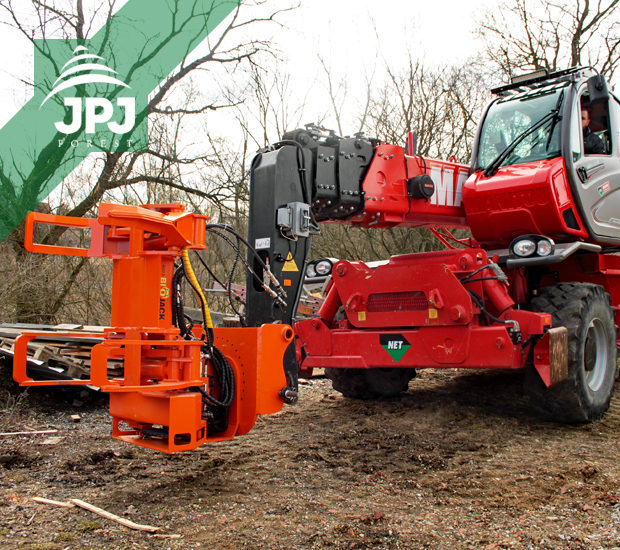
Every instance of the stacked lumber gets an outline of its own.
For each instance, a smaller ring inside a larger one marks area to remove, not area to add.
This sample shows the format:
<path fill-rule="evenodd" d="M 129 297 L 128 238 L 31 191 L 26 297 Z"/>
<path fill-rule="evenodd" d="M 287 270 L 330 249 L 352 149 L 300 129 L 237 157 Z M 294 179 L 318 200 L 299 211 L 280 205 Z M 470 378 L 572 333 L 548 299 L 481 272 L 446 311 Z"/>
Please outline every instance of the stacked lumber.
<path fill-rule="evenodd" d="M 0 356 L 12 361 L 15 340 L 23 331 L 46 332 L 46 335 L 29 342 L 27 367 L 30 376 L 34 378 L 90 379 L 90 358 L 92 348 L 103 340 L 104 327 L 72 324 L 45 325 L 17 323 L 19 324 L 0 324 Z M 321 296 L 305 293 L 300 300 L 298 316 L 316 316 L 323 301 Z M 215 326 L 240 326 L 239 317 L 212 311 L 211 315 Z M 123 377 L 123 360 L 108 360 L 108 378 Z M 195 323 L 200 323 L 203 317 L 199 309 L 186 307 L 185 311 Z M 227 296 L 228 290 L 215 283 L 212 288 L 207 291 L 215 295 Z M 231 289 L 245 300 L 246 287 L 232 283 Z M 84 333 L 101 334 L 101 337 L 79 336 Z M 76 336 L 67 336 L 67 332 Z"/>
<path fill-rule="evenodd" d="M 72 379 L 88 379 L 90 375 L 90 356 L 92 348 L 103 340 L 103 331 L 105 327 L 63 324 L 53 326 L 47 325 L 19 324 L 0 324 L 0 355 L 12 359 L 15 339 L 23 332 L 31 331 L 46 332 L 45 336 L 40 337 L 28 343 L 28 370 L 34 372 L 30 376 Z M 123 362 L 118 360 L 109 360 L 108 365 L 108 377 L 118 377 L 123 375 Z M 80 333 L 100 333 L 102 337 L 81 337 Z M 75 337 L 66 335 L 68 333 L 75 334 Z"/>

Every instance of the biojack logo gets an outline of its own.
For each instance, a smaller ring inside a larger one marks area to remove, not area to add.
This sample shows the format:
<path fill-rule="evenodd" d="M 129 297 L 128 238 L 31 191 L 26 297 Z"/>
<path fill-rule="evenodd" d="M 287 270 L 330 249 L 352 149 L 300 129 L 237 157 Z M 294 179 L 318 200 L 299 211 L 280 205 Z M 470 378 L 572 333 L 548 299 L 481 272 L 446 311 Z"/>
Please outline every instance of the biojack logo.
<path fill-rule="evenodd" d="M 167 277 L 161 277 L 160 280 L 159 305 L 159 320 L 165 320 L 166 312 L 166 301 L 170 295 L 170 291 L 167 285 Z"/>
<path fill-rule="evenodd" d="M 83 145 L 101 150 L 117 150 L 121 145 L 121 139 L 126 150 L 132 150 L 132 133 L 136 126 L 136 97 L 129 95 L 118 96 L 119 89 L 131 90 L 130 86 L 118 77 L 118 72 L 106 65 L 103 57 L 90 53 L 87 47 L 80 45 L 73 50 L 73 57 L 64 64 L 50 91 L 41 103 L 39 109 L 43 108 L 49 101 L 60 93 L 73 88 L 81 94 L 59 96 L 64 106 L 64 119 L 53 123 L 59 133 L 72 137 L 69 144 L 73 147 Z M 59 138 L 58 147 L 65 146 L 65 138 Z M 83 134 L 85 139 L 78 139 L 76 134 Z M 106 85 L 103 93 L 100 86 L 95 85 Z M 84 90 L 94 92 L 87 95 Z"/>

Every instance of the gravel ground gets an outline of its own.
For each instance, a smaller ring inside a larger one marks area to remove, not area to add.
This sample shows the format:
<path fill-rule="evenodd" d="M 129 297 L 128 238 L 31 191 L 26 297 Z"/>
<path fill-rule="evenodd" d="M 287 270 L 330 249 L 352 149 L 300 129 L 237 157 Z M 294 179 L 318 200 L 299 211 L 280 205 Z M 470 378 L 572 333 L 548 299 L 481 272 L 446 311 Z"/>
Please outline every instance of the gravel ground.
<path fill-rule="evenodd" d="M 252 432 L 236 440 L 204 446 L 193 452 L 168 456 L 113 440 L 105 397 L 61 389 L 22 392 L 10 386 L 8 369 L 1 368 L 0 425 L 3 431 L 57 429 L 57 434 L 0 437 L 0 543 L 7 548 L 59 549 L 72 548 L 211 548 L 463 549 L 620 549 L 620 469 L 618 439 L 620 423 L 620 398 L 616 398 L 604 420 L 586 426 L 564 426 L 542 421 L 531 412 L 521 390 L 520 374 L 426 371 L 410 382 L 409 391 L 399 398 L 373 402 L 349 401 L 333 390 L 328 380 L 317 378 L 302 384 L 300 402 L 276 415 L 261 418 Z M 134 531 L 82 509 L 39 505 L 30 499 L 37 496 L 60 500 L 79 498 L 136 522 L 162 527 L 157 535 Z M 70 415 L 80 413 L 81 422 L 73 422 Z"/>

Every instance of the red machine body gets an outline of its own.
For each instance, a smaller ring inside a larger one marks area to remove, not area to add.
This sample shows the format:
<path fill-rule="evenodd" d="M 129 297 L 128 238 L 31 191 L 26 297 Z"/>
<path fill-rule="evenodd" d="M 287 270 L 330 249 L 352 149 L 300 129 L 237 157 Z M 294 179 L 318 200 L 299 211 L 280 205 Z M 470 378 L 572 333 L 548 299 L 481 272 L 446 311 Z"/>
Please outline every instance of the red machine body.
<path fill-rule="evenodd" d="M 346 223 L 371 228 L 378 228 L 402 226 L 407 227 L 430 227 L 441 226 L 467 228 L 466 214 L 462 202 L 462 188 L 470 173 L 469 166 L 460 163 L 417 156 L 406 154 L 404 147 L 393 145 L 381 144 L 376 147 L 376 153 L 361 185 L 365 200 L 363 212 L 346 219 Z M 435 186 L 435 191 L 429 200 L 415 199 L 408 191 L 408 181 L 423 174 L 430 176 Z"/>
<path fill-rule="evenodd" d="M 295 139 L 315 162 L 313 211 L 319 221 L 354 225 L 366 228 L 427 227 L 450 249 L 445 251 L 403 255 L 370 265 L 357 261 L 339 261 L 333 266 L 323 305 L 316 317 L 295 323 L 299 374 L 309 376 L 314 368 L 325 368 L 335 387 L 349 397 L 392 395 L 402 392 L 411 376 L 396 377 L 393 371 L 429 368 L 533 369 L 540 376 L 527 382 L 534 402 L 543 403 L 556 419 L 578 421 L 598 419 L 609 405 L 615 380 L 620 310 L 620 218 L 614 214 L 620 207 L 620 143 L 611 138 L 620 126 L 620 101 L 606 91 L 604 80 L 589 69 L 577 68 L 499 89 L 478 130 L 471 166 L 416 156 L 411 135 L 406 148 L 361 137 L 341 138 L 310 128 L 289 133 L 283 144 Z M 578 112 L 590 103 L 598 116 L 594 126 L 601 144 L 596 154 L 585 149 Z M 443 227 L 470 229 L 472 237 L 458 240 Z M 382 372 L 399 383 L 381 385 Z M 335 159 L 340 163 L 331 172 L 325 167 Z M 362 200 L 355 203 L 356 192 L 356 175 Z M 355 170 L 349 164 L 357 159 Z"/>
<path fill-rule="evenodd" d="M 392 257 L 387 264 L 372 269 L 361 262 L 339 262 L 336 266 L 327 299 L 317 318 L 297 323 L 296 329 L 301 347 L 304 368 L 329 368 L 336 364 L 351 368 L 368 368 L 394 366 L 410 368 L 445 367 L 520 369 L 524 364 L 528 349 L 519 342 L 514 342 L 511 333 L 515 321 L 526 335 L 541 334 L 551 326 L 551 315 L 518 310 L 499 282 L 480 280 L 461 284 L 460 280 L 489 263 L 484 249 L 470 249 Z M 488 298 L 493 311 L 505 322 L 488 326 L 482 323 L 480 309 L 474 305 L 466 288 Z M 332 327 L 331 320 L 342 304 L 346 317 Z"/>
<path fill-rule="evenodd" d="M 488 247 L 503 247 L 518 236 L 528 234 L 542 234 L 551 237 L 556 241 L 587 240 L 589 236 L 577 210 L 568 180 L 564 159 L 560 157 L 550 159 L 504 167 L 491 177 L 486 177 L 482 171 L 475 173 L 463 186 L 463 202 L 469 226 L 477 241 Z"/>
<path fill-rule="evenodd" d="M 503 266 L 507 281 L 484 280 L 485 271 L 477 272 L 483 266 L 488 266 L 487 275 L 492 275 L 493 254 L 508 252 L 492 248 L 504 247 L 519 235 L 538 233 L 551 236 L 560 241 L 587 240 L 589 236 L 575 206 L 563 159 L 559 158 L 502 168 L 490 179 L 481 172 L 471 174 L 467 165 L 408 155 L 402 147 L 380 144 L 362 184 L 366 200 L 364 212 L 341 222 L 366 227 L 469 227 L 474 235 L 469 248 L 459 248 L 445 251 L 394 256 L 386 264 L 371 268 L 361 262 L 340 261 L 334 267 L 324 303 L 317 318 L 295 323 L 301 375 L 310 375 L 313 368 L 373 368 L 377 367 L 428 368 L 447 367 L 513 369 L 526 367 L 535 341 L 534 357 L 547 357 L 547 362 L 536 361 L 536 368 L 544 379 L 557 384 L 566 366 L 554 367 L 550 339 L 541 337 L 552 327 L 551 315 L 522 309 L 529 291 L 524 269 Z M 587 281 L 603 286 L 610 295 L 620 325 L 620 255 L 593 253 L 572 256 L 548 269 L 539 284 L 553 284 L 559 281 Z M 431 201 L 412 197 L 407 188 L 407 181 L 422 174 L 430 176 L 436 187 Z M 486 308 L 502 322 L 489 322 L 472 300 L 469 290 L 479 296 Z M 406 345 L 406 354 L 392 354 L 381 342 L 392 339 Z M 516 325 L 522 336 L 515 343 L 509 332 Z M 478 274 L 475 282 L 462 282 L 475 270 Z M 345 318 L 333 321 L 341 307 Z"/>
<path fill-rule="evenodd" d="M 26 222 L 26 248 L 33 252 L 110 258 L 113 262 L 111 326 L 105 330 L 103 341 L 93 347 L 91 354 L 91 374 L 89 380 L 34 380 L 27 375 L 27 344 L 47 332 L 24 332 L 15 342 L 14 379 L 23 386 L 64 385 L 93 385 L 110 394 L 110 412 L 113 418 L 113 434 L 115 438 L 166 452 L 191 450 L 206 442 L 232 438 L 250 431 L 259 414 L 270 414 L 280 410 L 283 403 L 277 392 L 287 385 L 281 362 L 284 352 L 294 337 L 288 325 L 265 325 L 259 328 L 219 328 L 214 331 L 216 347 L 223 353 L 233 370 L 236 383 L 234 399 L 229 409 L 227 427 L 222 431 L 209 433 L 200 388 L 208 388 L 217 395 L 218 387 L 213 388 L 213 366 L 210 359 L 202 356 L 203 340 L 181 338 L 179 329 L 172 325 L 171 301 L 174 264 L 185 249 L 205 249 L 205 217 L 185 212 L 180 204 L 137 206 L 102 204 L 97 219 L 73 218 L 31 212 Z M 50 246 L 33 242 L 35 223 L 90 229 L 90 248 Z M 107 373 L 108 360 L 123 361 L 124 377 L 109 379 Z M 79 334 L 85 337 L 99 335 Z"/>

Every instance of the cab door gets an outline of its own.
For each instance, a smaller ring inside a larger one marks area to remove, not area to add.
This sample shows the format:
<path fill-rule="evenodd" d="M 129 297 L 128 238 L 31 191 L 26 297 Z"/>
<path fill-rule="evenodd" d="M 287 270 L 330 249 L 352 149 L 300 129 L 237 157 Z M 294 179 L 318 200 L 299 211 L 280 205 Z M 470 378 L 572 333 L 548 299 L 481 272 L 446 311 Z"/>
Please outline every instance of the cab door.
<path fill-rule="evenodd" d="M 595 101 L 589 104 L 585 85 L 576 98 L 571 115 L 571 146 L 574 170 L 573 175 L 575 199 L 579 204 L 584 220 L 593 239 L 602 242 L 620 242 L 620 101 L 610 93 L 608 99 Z M 604 154 L 589 154 L 584 150 L 583 135 L 581 124 L 581 105 L 590 105 L 591 119 L 590 128 L 603 142 L 605 149 Z"/>

